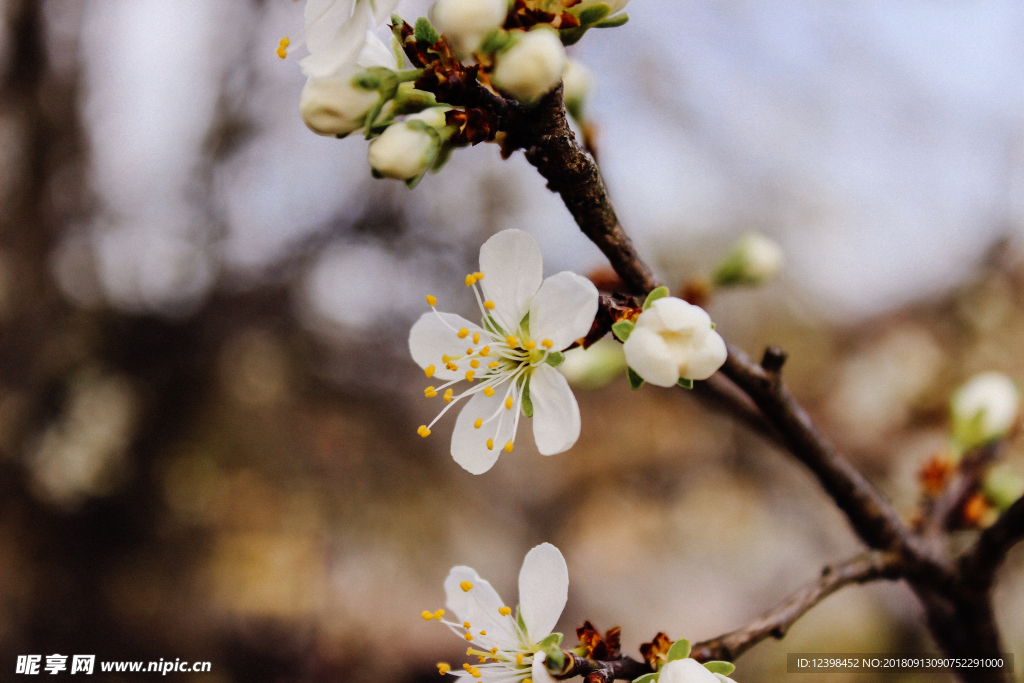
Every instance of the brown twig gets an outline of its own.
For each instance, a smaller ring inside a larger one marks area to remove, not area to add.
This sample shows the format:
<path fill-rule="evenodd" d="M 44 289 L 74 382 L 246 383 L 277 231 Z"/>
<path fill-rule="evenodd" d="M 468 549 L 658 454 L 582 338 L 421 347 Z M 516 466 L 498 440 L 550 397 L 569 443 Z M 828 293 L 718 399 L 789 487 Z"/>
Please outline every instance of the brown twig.
<path fill-rule="evenodd" d="M 900 577 L 903 561 L 899 554 L 874 551 L 851 559 L 842 563 L 825 567 L 818 578 L 794 593 L 773 608 L 745 627 L 710 640 L 695 644 L 691 651 L 691 656 L 700 661 L 719 660 L 732 661 L 755 645 L 768 638 L 782 639 L 798 619 L 820 602 L 840 589 L 852 584 L 862 584 L 881 579 L 893 580 Z"/>
<path fill-rule="evenodd" d="M 629 657 L 606 661 L 588 659 L 569 652 L 563 652 L 566 656 L 566 668 L 554 678 L 561 680 L 577 676 L 583 676 L 586 683 L 608 683 L 613 680 L 633 680 L 638 677 L 653 672 L 647 662 L 640 662 Z"/>
<path fill-rule="evenodd" d="M 996 440 L 977 448 L 963 457 L 957 470 L 957 474 L 941 493 L 931 504 L 921 526 L 921 534 L 927 539 L 934 541 L 955 522 L 955 517 L 978 486 L 987 466 L 997 459 L 1004 443 L 1004 440 Z"/>
<path fill-rule="evenodd" d="M 1024 540 L 1024 497 L 1021 497 L 989 527 L 983 531 L 974 545 L 964 556 L 961 562 L 961 573 L 965 578 L 979 585 L 989 587 L 993 582 L 995 573 L 1011 548 L 1018 543 Z"/>

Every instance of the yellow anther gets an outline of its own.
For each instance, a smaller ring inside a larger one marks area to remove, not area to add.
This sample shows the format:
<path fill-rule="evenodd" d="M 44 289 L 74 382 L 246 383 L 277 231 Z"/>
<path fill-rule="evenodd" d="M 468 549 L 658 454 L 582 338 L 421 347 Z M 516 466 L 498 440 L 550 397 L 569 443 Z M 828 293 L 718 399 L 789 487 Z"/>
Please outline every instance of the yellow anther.
<path fill-rule="evenodd" d="M 474 351 L 472 348 L 468 348 L 466 351 L 466 355 L 469 356 L 473 355 Z"/>
<path fill-rule="evenodd" d="M 507 397 L 506 396 L 505 405 L 506 409 L 511 409 L 512 407 L 513 402 L 511 396 Z"/>
<path fill-rule="evenodd" d="M 465 379 L 470 382 L 473 381 L 474 377 L 475 374 L 473 370 L 468 370 L 465 375 Z"/>
<path fill-rule="evenodd" d="M 471 286 L 476 283 L 476 279 L 473 274 L 468 274 L 465 279 L 465 284 L 467 287 Z"/>
<path fill-rule="evenodd" d="M 486 630 L 481 630 L 480 633 L 480 635 L 484 636 L 488 634 L 487 633 Z"/>
<path fill-rule="evenodd" d="M 451 402 L 453 398 L 453 390 L 449 388 L 445 393 L 443 396 L 443 400 L 447 403 Z"/>
<path fill-rule="evenodd" d="M 476 280 L 480 280 L 484 279 L 484 273 L 478 271 L 473 273 L 473 275 Z"/>
<path fill-rule="evenodd" d="M 474 423 L 474 428 L 478 429 L 482 426 L 483 420 L 482 422 L 482 418 L 477 418 L 475 422 Z"/>
<path fill-rule="evenodd" d="M 425 370 L 424 368 L 425 376 L 429 378 L 433 376 L 435 372 L 436 369 L 434 365 L 430 365 L 425 368 Z"/>
<path fill-rule="evenodd" d="M 491 387 L 486 387 L 483 392 L 485 396 L 490 397 L 494 395 L 494 389 Z"/>
<path fill-rule="evenodd" d="M 509 347 L 514 348 L 518 345 L 518 341 L 516 337 L 510 335 L 506 337 L 506 343 Z"/>
<path fill-rule="evenodd" d="M 460 583 L 460 588 L 465 592 L 467 592 L 473 588 L 473 584 L 468 580 Z M 469 628 L 468 624 L 466 627 Z"/>
<path fill-rule="evenodd" d="M 287 56 L 287 49 L 290 44 L 290 39 L 287 37 L 285 37 L 280 39 L 278 47 L 276 49 L 276 53 L 280 59 L 285 59 Z"/>
<path fill-rule="evenodd" d="M 451 670 L 451 666 L 447 663 L 443 662 L 440 662 L 436 665 L 440 674 L 443 675 L 447 673 Z"/>
<path fill-rule="evenodd" d="M 512 441 L 508 441 L 504 447 L 505 451 L 510 453 L 514 450 L 513 449 L 514 446 Z"/>
<path fill-rule="evenodd" d="M 551 349 L 553 345 L 553 341 L 549 339 L 546 339 L 542 341 L 542 345 L 547 349 Z"/>
<path fill-rule="evenodd" d="M 489 651 L 491 655 L 496 655 L 498 651 L 498 649 L 496 646 Z"/>
<path fill-rule="evenodd" d="M 464 634 L 464 639 L 467 641 L 472 641 L 473 637 L 471 633 L 467 632 L 468 633 Z"/>
<path fill-rule="evenodd" d="M 488 310 L 492 310 L 496 307 L 493 301 L 488 300 L 483 303 L 484 308 Z"/>
<path fill-rule="evenodd" d="M 473 342 L 474 344 L 478 344 L 480 340 L 480 334 L 478 333 L 474 333 L 473 336 Z"/>
<path fill-rule="evenodd" d="M 444 609 L 439 609 L 434 612 L 434 615 L 435 619 L 440 621 L 445 614 L 446 613 Z"/>
<path fill-rule="evenodd" d="M 463 622 L 463 626 L 466 630 L 471 628 L 471 626 L 470 622 L 466 621 Z M 463 588 L 465 589 L 463 590 L 469 590 L 467 589 Z M 472 585 L 470 585 L 471 589 Z"/>
<path fill-rule="evenodd" d="M 480 367 L 480 363 L 478 360 L 475 359 L 470 362 L 471 367 L 475 369 Z"/>
<path fill-rule="evenodd" d="M 469 334 L 469 330 L 466 328 L 461 328 L 459 331 L 457 336 L 461 339 L 467 337 Z"/>
<path fill-rule="evenodd" d="M 418 429 L 417 432 L 421 437 L 425 438 L 429 436 L 432 432 L 425 425 L 421 425 Z"/>
<path fill-rule="evenodd" d="M 436 305 L 437 301 L 436 297 L 431 295 L 427 295 L 426 298 L 427 303 L 432 307 Z"/>
<path fill-rule="evenodd" d="M 498 612 L 503 616 L 509 616 L 511 613 L 511 608 L 507 606 L 503 606 L 499 608 Z"/>
<path fill-rule="evenodd" d="M 436 389 L 432 386 L 428 386 L 424 391 L 426 398 L 432 398 L 437 396 Z"/>
<path fill-rule="evenodd" d="M 444 354 L 443 356 L 442 354 L 442 362 L 446 364 L 453 359 L 452 357 L 447 355 L 448 354 Z"/>
<path fill-rule="evenodd" d="M 470 664 L 468 663 L 463 663 L 463 669 L 469 672 L 470 668 Z M 467 654 L 469 654 L 471 647 L 470 650 L 467 650 Z"/>
<path fill-rule="evenodd" d="M 523 680 L 523 683 L 532 683 L 532 678 L 527 678 Z"/>
<path fill-rule="evenodd" d="M 528 341 L 523 344 L 523 348 L 526 350 L 532 350 L 536 347 L 536 343 L 532 341 Z"/>
<path fill-rule="evenodd" d="M 470 671 L 471 675 L 475 678 L 481 678 L 481 674 L 480 670 L 476 667 L 472 667 Z"/>
<path fill-rule="evenodd" d="M 516 664 L 521 666 L 523 664 L 524 654 L 521 652 L 517 654 L 516 659 Z"/>
<path fill-rule="evenodd" d="M 478 656 L 478 663 L 482 664 L 486 663 L 487 659 L 487 657 L 483 656 Z"/>
<path fill-rule="evenodd" d="M 421 617 L 425 620 L 432 620 L 434 617 L 433 613 L 429 611 L 424 611 L 421 613 Z"/>
<path fill-rule="evenodd" d="M 486 443 L 487 449 L 489 450 L 493 450 L 493 439 L 488 439 Z"/>
<path fill-rule="evenodd" d="M 458 366 L 454 363 L 451 362 L 447 363 L 446 368 L 447 369 L 451 371 L 458 371 Z"/>
<path fill-rule="evenodd" d="M 490 351 L 489 346 L 485 346 L 480 350 L 479 355 L 484 357 L 488 356 Z"/>

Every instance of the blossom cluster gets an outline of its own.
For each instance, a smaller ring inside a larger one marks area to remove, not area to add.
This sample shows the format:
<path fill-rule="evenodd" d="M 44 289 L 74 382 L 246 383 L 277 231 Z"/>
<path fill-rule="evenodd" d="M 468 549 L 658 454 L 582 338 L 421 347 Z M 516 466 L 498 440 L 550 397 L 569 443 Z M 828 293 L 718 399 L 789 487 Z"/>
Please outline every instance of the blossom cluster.
<path fill-rule="evenodd" d="M 428 15 L 409 25 L 396 13 L 400 0 L 306 0 L 303 31 L 294 38 L 282 38 L 276 52 L 282 59 L 304 42 L 309 53 L 298 62 L 307 80 L 300 98 L 300 114 L 309 128 L 320 135 L 344 137 L 361 130 L 369 141 L 368 160 L 374 176 L 399 179 L 413 187 L 428 171 L 440 169 L 455 148 L 497 139 L 500 119 L 487 102 L 489 97 L 511 99 L 529 108 L 565 80 L 567 109 L 576 117 L 582 116 L 582 104 L 590 79 L 585 68 L 567 58 L 564 47 L 578 41 L 589 29 L 620 26 L 629 19 L 623 9 L 629 0 L 436 0 Z M 389 18 L 392 34 L 389 46 L 377 34 Z"/>

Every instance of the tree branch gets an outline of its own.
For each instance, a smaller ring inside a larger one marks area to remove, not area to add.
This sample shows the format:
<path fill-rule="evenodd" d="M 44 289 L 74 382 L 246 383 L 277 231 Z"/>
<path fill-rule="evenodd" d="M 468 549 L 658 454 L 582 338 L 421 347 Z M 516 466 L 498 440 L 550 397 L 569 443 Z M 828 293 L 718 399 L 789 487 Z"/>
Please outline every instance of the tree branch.
<path fill-rule="evenodd" d="M 961 562 L 961 572 L 965 580 L 987 588 L 991 586 L 996 572 L 1007 554 L 1013 546 L 1024 540 L 1024 497 L 1021 497 L 997 519 L 995 523 L 982 532 L 975 544 L 965 555 Z"/>
<path fill-rule="evenodd" d="M 750 624 L 743 628 L 707 641 L 695 644 L 691 651 L 691 656 L 700 661 L 719 660 L 732 661 L 757 644 L 770 637 L 777 639 L 783 638 L 794 623 L 814 606 L 843 587 L 853 584 L 862 584 L 881 579 L 893 580 L 900 577 L 903 567 L 903 561 L 898 554 L 874 551 L 851 559 L 839 564 L 825 567 L 818 579 L 797 591 Z"/>
<path fill-rule="evenodd" d="M 977 488 L 988 466 L 998 457 L 1004 441 L 996 440 L 973 450 L 965 456 L 960 463 L 956 475 L 931 505 L 921 527 L 921 534 L 927 539 L 935 541 L 952 524 L 956 515 L 963 507 L 969 497 Z"/>
<path fill-rule="evenodd" d="M 640 662 L 629 657 L 608 661 L 593 660 L 582 657 L 570 652 L 565 652 L 567 667 L 555 678 L 561 680 L 577 676 L 583 676 L 586 683 L 608 683 L 613 680 L 631 680 L 648 673 L 652 673 L 650 666 L 645 662 Z"/>

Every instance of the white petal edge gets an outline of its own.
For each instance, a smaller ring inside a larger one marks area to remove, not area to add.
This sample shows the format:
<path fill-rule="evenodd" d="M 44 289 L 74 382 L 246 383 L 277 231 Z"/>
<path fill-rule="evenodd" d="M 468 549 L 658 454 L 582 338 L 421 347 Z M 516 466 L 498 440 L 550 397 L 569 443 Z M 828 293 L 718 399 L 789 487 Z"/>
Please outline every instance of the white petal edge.
<path fill-rule="evenodd" d="M 721 336 L 712 330 L 705 339 L 702 347 L 692 355 L 687 364 L 686 371 L 682 375 L 690 379 L 699 380 L 707 379 L 712 375 L 723 365 L 727 357 L 727 348 Z"/>
<path fill-rule="evenodd" d="M 657 312 L 661 322 L 666 329 L 676 332 L 681 332 L 687 330 L 692 330 L 698 334 L 702 334 L 711 329 L 711 318 L 705 310 L 676 297 L 665 297 L 654 301 L 651 308 Z M 645 316 L 641 314 L 641 319 Z"/>
<path fill-rule="evenodd" d="M 530 305 L 530 338 L 539 344 L 546 339 L 553 341 L 552 350 L 561 351 L 590 331 L 598 309 L 598 290 L 589 279 L 568 271 L 563 271 L 544 280 Z"/>
<path fill-rule="evenodd" d="M 532 374 L 529 387 L 531 401 L 533 405 L 533 428 L 535 441 L 539 452 L 543 455 L 552 455 L 563 452 L 571 448 L 579 438 L 581 430 L 581 418 L 578 404 L 565 376 L 551 366 L 544 364 L 537 367 Z"/>
<path fill-rule="evenodd" d="M 465 566 L 456 566 L 451 569 L 444 583 L 446 598 L 446 608 L 453 613 L 458 623 L 469 622 L 474 635 L 481 629 L 487 631 L 489 637 L 497 641 L 500 647 L 514 648 L 517 641 L 515 630 L 511 617 L 504 617 L 497 611 L 505 604 L 490 584 L 479 576 L 472 568 Z M 469 581 L 472 585 L 471 591 L 463 591 L 460 585 L 463 581 Z"/>
<path fill-rule="evenodd" d="M 507 410 L 502 405 L 508 384 L 497 388 L 493 396 L 487 397 L 482 391 L 471 397 L 461 411 L 455 425 L 452 436 L 451 455 L 456 462 L 470 473 L 476 475 L 485 473 L 494 465 L 505 445 L 511 438 L 518 401 L 513 398 L 513 410 Z M 477 429 L 473 426 L 477 419 L 488 420 L 496 411 L 500 411 L 499 417 Z M 487 449 L 486 444 L 488 438 L 493 439 L 493 449 Z"/>
<path fill-rule="evenodd" d="M 502 231 L 489 238 L 480 248 L 480 270 L 486 275 L 480 283 L 486 298 L 496 304 L 493 314 L 505 331 L 514 333 L 522 319 L 529 310 L 531 301 L 541 285 L 543 278 L 543 260 L 540 248 L 535 239 L 526 232 L 512 229 Z"/>
<path fill-rule="evenodd" d="M 646 381 L 657 386 L 670 387 L 676 384 L 679 378 L 678 370 L 666 343 L 659 334 L 647 328 L 637 326 L 631 333 L 623 347 L 627 365 Z"/>
<path fill-rule="evenodd" d="M 691 658 L 685 658 L 670 662 L 663 666 L 659 679 L 659 683 L 720 683 L 713 673 L 707 670 L 702 664 Z"/>
<path fill-rule="evenodd" d="M 549 673 L 545 664 L 546 655 L 543 651 L 535 653 L 531 669 L 533 683 L 556 683 Z"/>
<path fill-rule="evenodd" d="M 552 632 L 566 604 L 568 592 L 568 572 L 566 563 L 560 551 L 550 543 L 543 543 L 530 550 L 524 559 L 519 578 L 519 593 L 521 614 L 530 640 L 537 643 Z"/>
<path fill-rule="evenodd" d="M 353 15 L 340 23 L 336 24 L 335 10 L 329 10 L 322 26 L 318 24 L 318 32 L 322 27 L 324 36 L 331 34 L 325 45 L 319 46 L 323 36 L 319 36 L 315 42 L 312 35 L 307 29 L 307 45 L 311 53 L 299 61 L 300 67 L 305 75 L 310 78 L 329 78 L 334 77 L 353 65 L 366 45 L 367 34 L 371 27 L 372 13 L 366 3 L 359 3 Z"/>
<path fill-rule="evenodd" d="M 445 364 L 442 360 L 443 355 L 455 356 L 464 354 L 465 350 L 470 344 L 457 336 L 457 331 L 464 328 L 468 330 L 470 336 L 474 333 L 486 334 L 480 327 L 455 314 L 447 313 L 436 313 L 432 311 L 422 315 L 410 330 L 409 347 L 412 358 L 423 370 L 433 364 L 435 368 L 434 377 L 446 380 L 455 379 L 464 375 L 464 371 L 452 371 L 445 368 Z M 444 322 L 456 330 L 450 329 Z"/>

